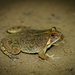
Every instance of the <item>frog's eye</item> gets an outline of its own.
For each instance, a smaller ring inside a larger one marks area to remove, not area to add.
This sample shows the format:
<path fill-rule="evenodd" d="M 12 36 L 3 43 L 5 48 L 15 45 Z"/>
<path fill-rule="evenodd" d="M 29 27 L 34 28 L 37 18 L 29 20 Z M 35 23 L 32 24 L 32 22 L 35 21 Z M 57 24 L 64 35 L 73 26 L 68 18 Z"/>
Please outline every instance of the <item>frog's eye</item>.
<path fill-rule="evenodd" d="M 56 27 L 52 27 L 51 31 L 52 29 L 52 31 L 56 31 Z"/>
<path fill-rule="evenodd" d="M 52 37 L 54 37 L 54 34 L 51 34 Z"/>

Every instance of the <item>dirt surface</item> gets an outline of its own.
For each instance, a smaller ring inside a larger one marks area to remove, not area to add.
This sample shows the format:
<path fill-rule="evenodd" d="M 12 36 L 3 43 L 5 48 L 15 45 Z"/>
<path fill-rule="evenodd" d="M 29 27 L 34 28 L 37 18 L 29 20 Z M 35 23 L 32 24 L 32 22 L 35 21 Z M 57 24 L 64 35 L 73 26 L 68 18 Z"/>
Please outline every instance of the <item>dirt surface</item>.
<path fill-rule="evenodd" d="M 34 55 L 22 53 L 19 54 L 20 59 L 12 60 L 7 56 L 0 51 L 0 75 L 75 75 L 75 2 L 71 0 L 71 1 L 68 2 L 64 0 L 58 1 L 57 0 L 53 1 L 52 0 L 48 1 L 33 1 L 11 0 L 6 1 L 2 0 L 4 1 L 0 1 L 0 40 L 6 36 L 7 35 L 6 30 L 11 27 L 18 26 L 25 26 L 30 27 L 36 29 L 49 29 L 54 26 L 58 28 L 57 29 L 63 33 L 64 37 L 64 39 L 65 43 L 58 46 L 54 46 L 50 48 L 51 49 L 46 52 L 50 55 L 54 54 L 56 58 L 57 57 L 61 57 L 59 59 L 53 60 L 52 59 L 48 61 L 40 59 L 38 56 L 38 54 Z"/>

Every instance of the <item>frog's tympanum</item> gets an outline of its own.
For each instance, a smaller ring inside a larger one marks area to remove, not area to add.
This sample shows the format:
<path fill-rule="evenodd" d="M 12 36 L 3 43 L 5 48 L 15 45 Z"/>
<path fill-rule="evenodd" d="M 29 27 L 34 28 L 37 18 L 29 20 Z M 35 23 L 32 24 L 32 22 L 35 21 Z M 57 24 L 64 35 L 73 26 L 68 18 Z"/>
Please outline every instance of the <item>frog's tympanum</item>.
<path fill-rule="evenodd" d="M 60 41 L 64 38 L 62 38 L 63 36 L 61 32 L 57 31 L 56 27 L 52 27 L 51 29 L 44 30 L 40 30 L 30 29 L 29 27 L 25 27 L 21 26 L 22 27 L 14 27 L 7 30 L 7 31 L 9 34 L 6 38 L 2 39 L 1 44 L 1 49 L 3 52 L 5 54 L 11 58 L 18 58 L 18 56 L 17 56 L 20 52 L 31 53 L 38 53 L 38 56 L 43 59 L 48 60 L 49 60 L 51 56 L 52 59 L 54 59 L 54 54 L 50 56 L 49 56 L 46 52 L 47 49 L 51 47 L 51 45 L 53 45 L 59 41 Z"/>

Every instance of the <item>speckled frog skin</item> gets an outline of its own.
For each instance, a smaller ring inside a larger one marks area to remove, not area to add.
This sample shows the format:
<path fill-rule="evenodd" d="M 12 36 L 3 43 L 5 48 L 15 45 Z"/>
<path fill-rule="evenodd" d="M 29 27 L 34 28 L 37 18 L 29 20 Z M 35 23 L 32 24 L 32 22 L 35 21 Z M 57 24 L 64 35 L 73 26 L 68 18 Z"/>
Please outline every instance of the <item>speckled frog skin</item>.
<path fill-rule="evenodd" d="M 1 44 L 1 49 L 3 52 L 4 53 L 11 58 L 19 58 L 15 55 L 17 55 L 21 52 L 30 53 L 38 53 L 38 56 L 43 59 L 48 60 L 49 60 L 51 56 L 52 59 L 54 55 L 50 56 L 47 54 L 46 55 L 46 50 L 52 45 L 57 42 L 57 41 L 62 40 L 62 33 L 58 31 L 57 31 L 55 27 L 50 28 L 52 29 L 43 30 L 39 30 L 31 29 L 28 27 L 21 26 L 19 27 L 14 27 L 7 30 L 7 31 L 9 34 L 9 35 L 5 37 L 7 38 L 2 39 Z"/>

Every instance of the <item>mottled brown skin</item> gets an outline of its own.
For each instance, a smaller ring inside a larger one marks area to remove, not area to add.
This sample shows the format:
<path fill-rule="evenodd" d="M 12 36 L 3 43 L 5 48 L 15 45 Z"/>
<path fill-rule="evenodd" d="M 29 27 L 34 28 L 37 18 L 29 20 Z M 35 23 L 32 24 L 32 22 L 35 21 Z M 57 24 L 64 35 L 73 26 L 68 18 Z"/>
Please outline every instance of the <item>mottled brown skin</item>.
<path fill-rule="evenodd" d="M 46 50 L 57 41 L 61 39 L 62 37 L 62 36 L 61 32 L 57 31 L 55 27 L 50 28 L 52 29 L 42 30 L 37 30 L 31 29 L 28 27 L 14 27 L 9 29 L 8 28 L 7 32 L 10 33 L 6 38 L 2 39 L 1 44 L 1 49 L 3 52 L 4 53 L 11 58 L 17 58 L 19 57 L 15 56 L 21 52 L 30 53 L 38 53 L 38 56 L 42 58 L 43 59 L 48 60 L 51 58 L 46 54 Z"/>

